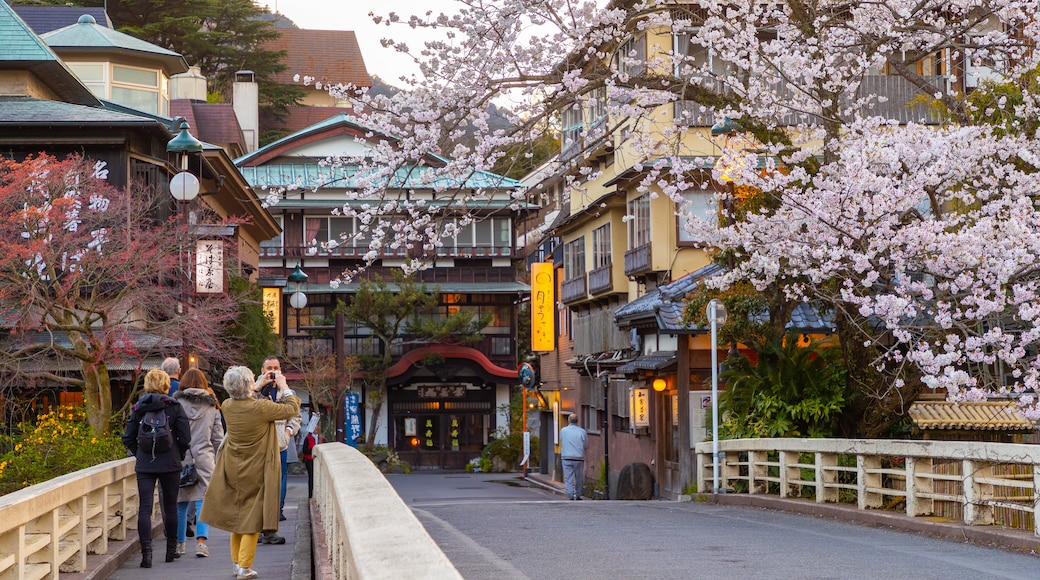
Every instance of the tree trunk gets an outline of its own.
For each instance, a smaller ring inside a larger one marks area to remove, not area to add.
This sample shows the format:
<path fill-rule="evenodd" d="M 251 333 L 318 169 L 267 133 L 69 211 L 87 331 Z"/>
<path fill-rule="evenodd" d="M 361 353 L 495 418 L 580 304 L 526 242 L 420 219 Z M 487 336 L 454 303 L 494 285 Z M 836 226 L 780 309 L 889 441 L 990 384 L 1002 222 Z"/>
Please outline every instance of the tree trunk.
<path fill-rule="evenodd" d="M 112 411 L 111 383 L 106 363 L 102 361 L 88 360 L 90 352 L 89 346 L 80 333 L 70 332 L 69 337 L 75 352 L 80 356 L 79 360 L 83 378 L 82 391 L 88 423 L 96 434 L 103 434 L 109 431 Z"/>

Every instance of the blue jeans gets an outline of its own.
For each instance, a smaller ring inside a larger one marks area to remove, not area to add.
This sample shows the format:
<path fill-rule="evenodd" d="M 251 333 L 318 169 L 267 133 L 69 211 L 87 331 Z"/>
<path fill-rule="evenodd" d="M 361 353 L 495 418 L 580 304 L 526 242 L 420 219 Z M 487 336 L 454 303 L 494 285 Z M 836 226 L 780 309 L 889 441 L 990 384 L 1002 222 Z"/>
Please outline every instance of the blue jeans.
<path fill-rule="evenodd" d="M 202 500 L 197 500 L 193 502 L 187 501 L 181 501 L 177 502 L 177 544 L 184 544 L 185 539 L 187 539 L 188 525 L 188 507 L 192 503 L 196 504 L 196 538 L 209 537 L 209 524 L 199 519 L 199 513 L 202 513 Z"/>
<path fill-rule="evenodd" d="M 279 511 L 281 513 L 284 507 L 284 503 L 287 489 L 287 449 L 280 452 L 281 472 L 280 494 Z M 292 444 L 291 440 L 289 444 Z"/>
<path fill-rule="evenodd" d="M 577 499 L 581 497 L 583 486 L 583 480 L 584 460 L 562 459 L 562 464 L 566 491 L 569 499 Z"/>
<path fill-rule="evenodd" d="M 178 543 L 183 543 L 186 541 L 187 521 L 187 515 L 190 504 L 194 502 L 196 514 L 201 513 L 202 504 L 202 500 L 196 500 L 193 502 L 177 502 L 177 539 Z M 208 538 L 208 525 L 200 520 L 196 517 L 196 538 Z"/>

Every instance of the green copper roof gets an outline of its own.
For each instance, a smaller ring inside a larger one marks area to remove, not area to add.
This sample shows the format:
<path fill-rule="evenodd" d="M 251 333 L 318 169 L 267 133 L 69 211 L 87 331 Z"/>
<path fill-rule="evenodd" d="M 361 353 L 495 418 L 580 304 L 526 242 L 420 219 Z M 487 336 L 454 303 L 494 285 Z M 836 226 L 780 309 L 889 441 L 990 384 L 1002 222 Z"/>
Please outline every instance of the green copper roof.
<path fill-rule="evenodd" d="M 0 0 L 0 44 L 3 48 L 0 52 L 0 61 L 15 62 L 46 61 L 57 61 L 58 58 L 39 37 L 38 38 L 5 1 Z"/>
<path fill-rule="evenodd" d="M 92 106 L 100 106 L 100 101 L 78 79 L 65 65 L 55 53 L 41 40 L 5 1 L 0 0 L 0 70 L 22 70 L 29 71 L 62 99 L 77 104 Z"/>
<path fill-rule="evenodd" d="M 356 189 L 360 186 L 355 179 L 357 168 L 353 166 L 347 166 L 335 168 L 322 167 L 316 159 L 294 163 L 273 163 L 255 167 L 240 167 L 240 170 L 252 187 L 274 187 L 297 186 L 308 188 L 322 187 L 342 189 Z M 437 187 L 475 189 L 511 189 L 519 186 L 518 182 L 510 178 L 483 171 L 471 173 L 464 181 L 436 175 L 436 169 L 428 166 L 422 167 L 402 168 L 397 171 L 387 187 L 401 189 L 433 189 Z"/>
<path fill-rule="evenodd" d="M 164 63 L 170 75 L 188 71 L 187 64 L 180 54 L 98 24 L 87 14 L 78 23 L 44 34 L 40 37 L 52 48 L 60 51 L 85 50 L 115 51 L 140 53 Z"/>

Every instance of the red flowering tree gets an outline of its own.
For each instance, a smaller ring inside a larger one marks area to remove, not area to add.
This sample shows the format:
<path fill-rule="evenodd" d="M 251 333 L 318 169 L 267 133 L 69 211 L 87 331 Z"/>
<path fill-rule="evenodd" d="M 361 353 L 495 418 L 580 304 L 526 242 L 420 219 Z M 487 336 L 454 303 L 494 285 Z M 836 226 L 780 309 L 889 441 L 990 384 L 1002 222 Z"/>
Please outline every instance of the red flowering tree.
<path fill-rule="evenodd" d="M 140 365 L 145 356 L 180 352 L 184 345 L 212 360 L 224 360 L 234 356 L 234 346 L 222 337 L 225 326 L 239 311 L 232 295 L 185 300 L 190 248 L 194 247 L 191 233 L 175 219 L 161 219 L 157 209 L 162 197 L 140 189 L 117 190 L 107 183 L 105 165 L 74 157 L 63 161 L 42 154 L 22 162 L 0 159 L 0 304 L 5 337 L 0 349 L 0 371 L 20 382 L 49 382 L 82 389 L 89 424 L 99 433 L 107 430 L 113 410 L 109 365 L 116 362 Z"/>

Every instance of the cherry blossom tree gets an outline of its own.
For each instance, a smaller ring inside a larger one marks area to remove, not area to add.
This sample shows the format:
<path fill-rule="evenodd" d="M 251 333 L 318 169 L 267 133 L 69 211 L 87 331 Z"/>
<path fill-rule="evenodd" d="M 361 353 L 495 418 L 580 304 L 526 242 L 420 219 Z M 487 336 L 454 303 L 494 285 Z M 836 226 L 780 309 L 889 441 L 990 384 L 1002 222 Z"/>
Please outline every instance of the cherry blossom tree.
<path fill-rule="evenodd" d="M 20 162 L 0 158 L 0 298 L 5 334 L 0 349 L 0 370 L 14 382 L 34 384 L 49 383 L 82 389 L 89 423 L 99 433 L 108 429 L 112 412 L 110 364 L 118 362 L 138 367 L 147 355 L 179 354 L 184 344 L 203 357 L 220 362 L 234 358 L 237 346 L 222 332 L 239 310 L 232 294 L 185 301 L 184 288 L 190 263 L 186 257 L 193 238 L 178 219 L 159 220 L 154 192 L 138 189 L 118 190 L 107 184 L 105 165 L 74 157 L 61 161 L 42 154 Z"/>
<path fill-rule="evenodd" d="M 1040 33 L 1036 2 L 1021 0 L 788 0 L 784 2 L 614 0 L 606 4 L 573 0 L 484 0 L 459 2 L 453 14 L 373 16 L 377 24 L 430 31 L 439 39 L 410 47 L 405 33 L 383 41 L 384 46 L 415 56 L 422 76 L 400 79 L 409 89 L 393 96 L 352 95 L 355 87 L 330 87 L 331 92 L 352 100 L 369 131 L 365 155 L 331 160 L 331 165 L 357 165 L 358 189 L 349 196 L 370 202 L 361 210 L 343 207 L 369 225 L 373 248 L 403 245 L 431 250 L 450 232 L 424 200 L 388 194 L 396 177 L 408 172 L 435 186 L 440 197 L 454 196 L 453 210 L 474 213 L 492 192 L 463 186 L 466 177 L 492 168 L 507 151 L 519 152 L 569 111 L 602 106 L 606 121 L 565 137 L 562 148 L 578 147 L 578 154 L 559 155 L 552 170 L 565 174 L 574 193 L 594 185 L 603 170 L 580 153 L 609 139 L 645 161 L 633 165 L 645 175 L 639 189 L 680 201 L 683 191 L 714 189 L 725 219 L 705 221 L 688 215 L 689 226 L 710 247 L 734 256 L 729 272 L 714 282 L 720 289 L 744 280 L 779 292 L 791 301 L 814 300 L 831 309 L 853 375 L 873 372 L 872 398 L 907 403 L 919 387 L 945 388 L 953 399 L 983 398 L 996 391 L 1032 391 L 1040 378 L 1040 282 L 1036 270 L 1040 241 L 1035 204 L 1040 150 L 1035 134 L 1037 106 L 1035 42 Z M 744 144 L 725 148 L 714 170 L 690 157 L 691 143 L 712 138 L 689 121 L 707 115 L 740 123 Z M 724 178 L 767 199 L 753 212 L 732 208 Z M 489 128 L 486 104 L 507 99 L 513 102 L 512 130 Z M 980 75 L 1012 87 L 1015 98 L 979 80 Z M 639 50 L 630 42 L 641 34 L 651 39 Z M 517 203 L 539 192 L 517 190 Z M 1022 400 L 1031 415 L 1039 415 L 1028 396 Z M 664 40 L 649 33 L 672 30 Z M 464 133 L 473 145 L 457 145 Z"/>

